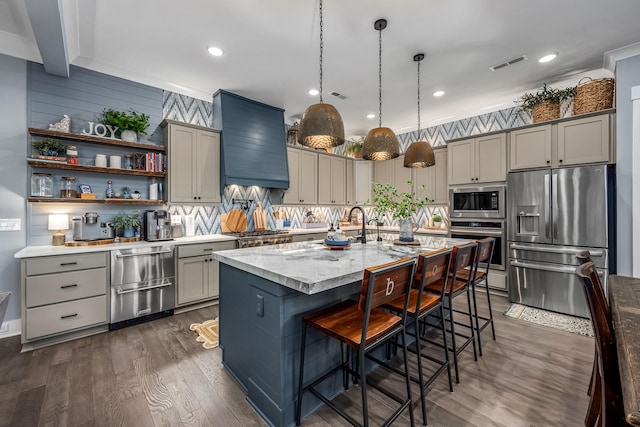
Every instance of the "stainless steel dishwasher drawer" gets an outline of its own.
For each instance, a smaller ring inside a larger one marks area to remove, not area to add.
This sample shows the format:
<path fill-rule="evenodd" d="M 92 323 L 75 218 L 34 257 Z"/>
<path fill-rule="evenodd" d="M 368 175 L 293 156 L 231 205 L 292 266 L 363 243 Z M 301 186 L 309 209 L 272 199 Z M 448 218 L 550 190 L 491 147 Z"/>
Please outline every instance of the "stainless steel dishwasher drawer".
<path fill-rule="evenodd" d="M 175 273 L 174 246 L 170 245 L 165 246 L 161 245 L 148 248 L 142 248 L 124 249 L 111 251 L 111 286 L 134 284 L 170 277 L 174 277 Z"/>
<path fill-rule="evenodd" d="M 120 286 L 118 285 L 111 287 L 111 324 L 116 323 L 174 309 L 175 305 L 175 284 L 173 278 L 166 278 L 147 282 L 143 282 Z"/>

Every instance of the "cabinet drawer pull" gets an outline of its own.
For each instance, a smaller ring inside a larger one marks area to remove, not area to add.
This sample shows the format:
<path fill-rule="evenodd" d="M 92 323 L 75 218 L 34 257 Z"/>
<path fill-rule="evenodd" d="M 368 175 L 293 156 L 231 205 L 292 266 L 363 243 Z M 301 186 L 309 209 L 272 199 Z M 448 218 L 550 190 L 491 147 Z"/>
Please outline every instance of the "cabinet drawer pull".
<path fill-rule="evenodd" d="M 64 266 L 77 265 L 77 261 L 72 262 L 60 263 L 61 266 Z"/>
<path fill-rule="evenodd" d="M 207 248 L 203 249 L 203 252 L 208 252 L 213 251 L 213 248 Z"/>
<path fill-rule="evenodd" d="M 78 284 L 72 284 L 68 285 L 63 285 L 59 288 L 64 289 L 70 288 L 77 287 L 78 287 Z"/>
<path fill-rule="evenodd" d="M 76 313 L 73 314 L 61 316 L 61 319 L 64 319 L 76 317 L 79 315 Z"/>

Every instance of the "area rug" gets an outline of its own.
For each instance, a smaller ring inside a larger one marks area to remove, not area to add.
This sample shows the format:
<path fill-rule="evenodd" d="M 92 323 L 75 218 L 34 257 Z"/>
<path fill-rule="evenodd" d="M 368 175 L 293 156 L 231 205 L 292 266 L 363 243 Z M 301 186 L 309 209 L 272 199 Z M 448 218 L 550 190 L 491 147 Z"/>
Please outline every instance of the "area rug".
<path fill-rule="evenodd" d="M 218 346 L 218 329 L 219 323 L 217 318 L 212 320 L 207 320 L 202 323 L 194 323 L 190 325 L 190 330 L 195 331 L 198 336 L 196 339 L 197 342 L 203 343 L 203 347 L 206 349 L 214 348 Z"/>
<path fill-rule="evenodd" d="M 573 333 L 586 336 L 593 337 L 592 325 L 590 320 L 531 307 L 515 303 L 512 303 L 504 313 L 506 316 L 527 321 L 533 323 L 567 331 Z"/>

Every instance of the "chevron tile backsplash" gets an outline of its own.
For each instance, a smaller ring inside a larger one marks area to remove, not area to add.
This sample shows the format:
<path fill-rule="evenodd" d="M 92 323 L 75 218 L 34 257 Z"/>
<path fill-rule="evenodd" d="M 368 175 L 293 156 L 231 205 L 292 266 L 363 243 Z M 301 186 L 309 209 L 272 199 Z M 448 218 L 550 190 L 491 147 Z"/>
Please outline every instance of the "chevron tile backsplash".
<path fill-rule="evenodd" d="M 270 189 L 253 186 L 249 187 L 234 185 L 225 188 L 220 206 L 205 206 L 173 205 L 169 207 L 173 215 L 194 215 L 197 235 L 221 233 L 220 214 L 241 206 L 233 203 L 233 199 L 244 199 L 253 200 L 247 212 L 248 229 L 253 230 L 253 215 L 257 202 L 261 203 L 263 209 L 267 214 L 268 228 L 275 229 L 273 211 L 278 210 L 285 213 L 293 228 L 301 228 L 306 214 L 310 212 L 317 217 L 321 217 L 328 223 L 336 223 L 348 212 L 349 207 L 272 206 Z M 399 134 L 400 148 L 403 153 L 411 143 L 420 140 L 428 141 L 435 147 L 444 146 L 450 140 L 532 124 L 532 119 L 529 113 L 517 114 L 517 107 L 513 107 L 422 129 L 419 134 L 415 131 Z M 165 90 L 163 98 L 163 113 L 165 118 L 203 126 L 211 127 L 212 119 L 212 103 Z M 448 224 L 448 216 L 447 207 L 436 206 L 422 208 L 413 215 L 413 222 L 423 225 L 428 224 L 429 218 L 437 213 L 443 217 L 443 221 Z M 564 102 L 561 106 L 561 117 L 569 117 L 572 113 L 572 102 Z M 344 145 L 332 149 L 333 154 L 344 155 Z M 396 226 L 397 222 L 383 217 L 382 222 L 387 226 Z M 368 220 L 374 215 L 373 208 L 365 208 L 365 215 Z M 292 125 L 285 125 L 288 130 Z"/>

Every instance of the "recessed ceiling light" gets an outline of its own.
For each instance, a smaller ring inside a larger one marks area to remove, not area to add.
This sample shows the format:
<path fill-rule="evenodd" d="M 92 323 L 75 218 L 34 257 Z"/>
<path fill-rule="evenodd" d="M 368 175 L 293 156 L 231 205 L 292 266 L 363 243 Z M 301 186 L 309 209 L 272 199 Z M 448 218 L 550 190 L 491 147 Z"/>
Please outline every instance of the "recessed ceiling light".
<path fill-rule="evenodd" d="M 542 57 L 538 60 L 540 63 L 544 63 L 549 62 L 551 61 L 557 57 L 557 54 L 555 53 L 551 53 L 553 54 L 549 54 Z"/>
<path fill-rule="evenodd" d="M 319 95 L 319 91 L 316 89 L 310 89 L 308 92 L 308 94 L 314 96 Z"/>
<path fill-rule="evenodd" d="M 444 95 L 446 91 L 440 90 L 433 92 L 433 96 L 438 97 L 440 97 Z"/>
<path fill-rule="evenodd" d="M 376 116 L 375 114 L 371 113 L 369 114 L 368 115 L 367 113 L 366 118 L 371 119 L 375 118 Z"/>
<path fill-rule="evenodd" d="M 221 56 L 224 54 L 223 50 L 219 48 L 214 46 L 211 46 L 207 48 L 207 51 L 213 56 Z"/>

